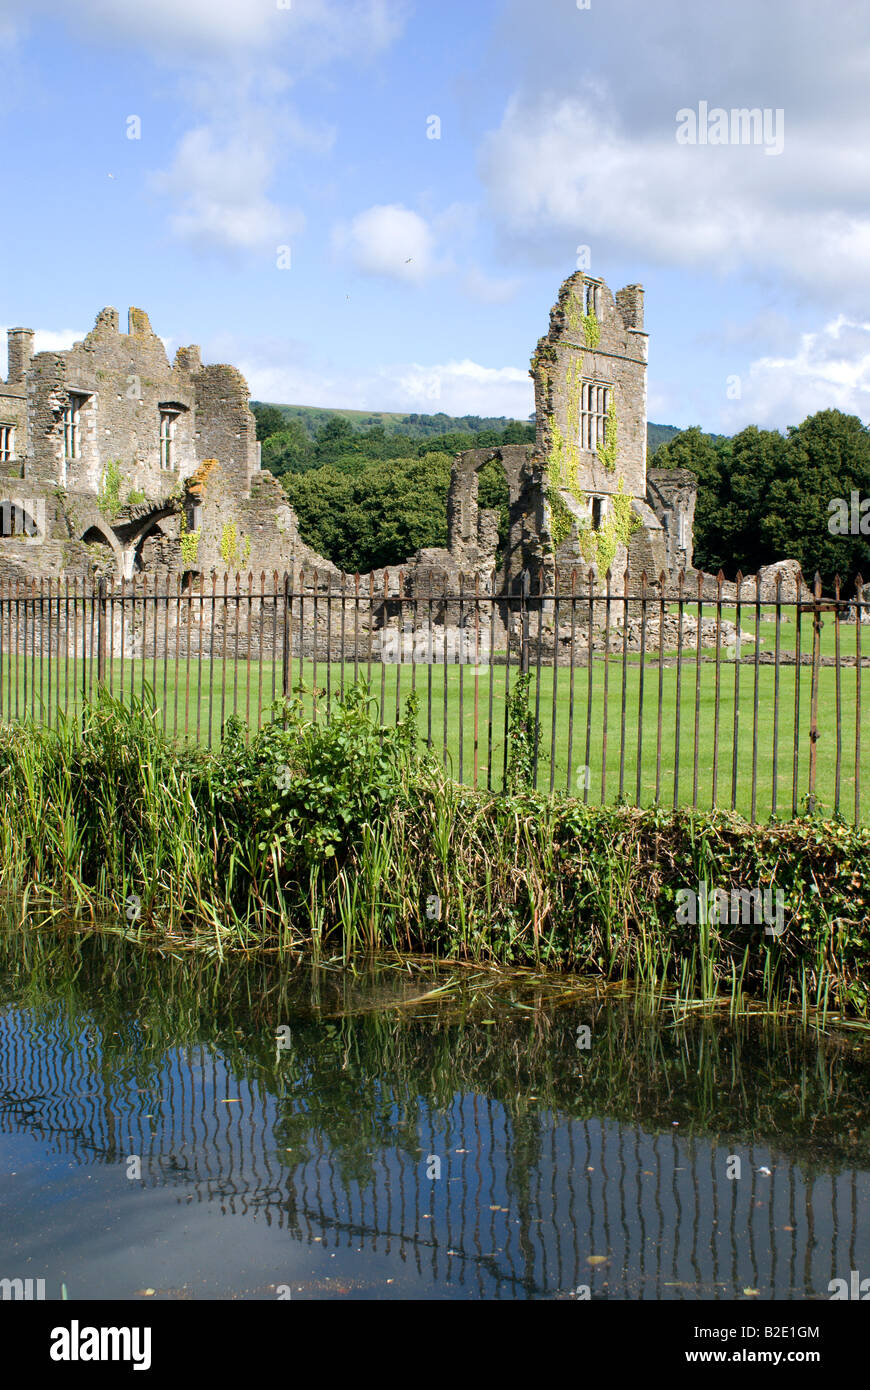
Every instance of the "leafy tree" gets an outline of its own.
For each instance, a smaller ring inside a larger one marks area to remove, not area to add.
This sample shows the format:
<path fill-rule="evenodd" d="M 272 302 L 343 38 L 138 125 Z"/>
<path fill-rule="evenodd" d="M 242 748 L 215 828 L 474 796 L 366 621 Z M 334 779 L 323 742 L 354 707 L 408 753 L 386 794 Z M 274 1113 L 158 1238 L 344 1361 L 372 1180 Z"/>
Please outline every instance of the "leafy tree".
<path fill-rule="evenodd" d="M 860 499 L 870 497 L 870 433 L 859 418 L 834 410 L 825 410 L 807 418 L 800 426 L 789 428 L 787 444 L 788 468 L 784 475 L 774 480 L 765 503 L 761 529 L 766 552 L 798 557 L 809 583 L 818 569 L 827 592 L 832 591 L 834 578 L 839 574 L 847 592 L 858 573 L 870 579 L 870 537 L 866 534 L 831 534 L 828 523 L 831 518 L 830 503 L 840 497 L 851 511 L 851 492 L 857 492 Z"/>
<path fill-rule="evenodd" d="M 720 567 L 727 568 L 721 543 L 721 511 L 723 491 L 723 476 L 727 462 L 725 451 L 698 427 L 691 427 L 658 448 L 655 454 L 654 468 L 683 468 L 691 470 L 698 477 L 698 492 L 695 516 L 694 539 L 694 554 L 696 567 L 716 573 Z"/>
<path fill-rule="evenodd" d="M 721 567 L 729 579 L 740 569 L 745 575 L 783 558 L 797 558 L 809 583 L 818 569 L 826 592 L 831 592 L 835 576 L 839 573 L 847 594 L 857 573 L 870 577 L 870 535 L 830 534 L 831 502 L 839 497 L 850 508 L 852 491 L 862 498 L 870 497 L 870 433 L 858 417 L 827 409 L 805 419 L 800 426 L 790 427 L 786 435 L 749 426 L 729 441 L 704 435 L 697 427 L 683 432 L 656 450 L 655 467 L 687 467 L 698 475 L 698 498 L 695 516 L 695 564 L 713 574 Z"/>
<path fill-rule="evenodd" d="M 283 412 L 276 406 L 252 402 L 251 408 L 256 420 L 256 436 L 259 441 L 263 441 L 287 427 Z"/>
<path fill-rule="evenodd" d="M 284 423 L 281 429 L 267 438 L 262 444 L 262 466 L 278 476 L 299 472 L 316 465 L 317 461 L 314 448 L 301 422 L 297 420 L 291 420 Z"/>
<path fill-rule="evenodd" d="M 430 453 L 426 458 L 394 459 L 386 469 L 373 462 L 353 473 L 329 464 L 302 474 L 287 474 L 285 484 L 290 503 L 296 509 L 301 533 L 307 543 L 348 572 L 363 572 L 400 562 L 422 547 L 446 545 L 446 497 L 452 460 L 444 453 Z"/>

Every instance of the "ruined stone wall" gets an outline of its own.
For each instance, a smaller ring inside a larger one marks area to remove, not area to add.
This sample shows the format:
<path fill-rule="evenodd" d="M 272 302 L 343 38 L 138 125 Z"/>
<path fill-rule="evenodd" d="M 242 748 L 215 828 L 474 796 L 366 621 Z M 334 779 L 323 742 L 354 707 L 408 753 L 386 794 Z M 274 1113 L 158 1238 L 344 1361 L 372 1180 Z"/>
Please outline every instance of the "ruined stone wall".
<path fill-rule="evenodd" d="M 167 495 L 207 457 L 221 458 L 225 485 L 245 495 L 257 458 L 254 418 L 248 406 L 248 391 L 243 376 L 230 366 L 202 366 L 198 347 L 180 348 L 171 367 L 163 345 L 142 309 L 130 308 L 126 335 L 119 331 L 117 310 L 102 309 L 91 332 L 68 352 L 36 354 L 27 370 L 28 470 L 32 477 L 66 486 L 70 492 L 98 493 L 109 461 L 118 462 L 122 476 L 122 500 L 133 490 L 153 499 Z M 64 458 L 63 413 L 71 392 L 80 395 L 78 458 Z M 160 430 L 161 408 L 174 414 L 170 467 L 162 467 Z"/>
<path fill-rule="evenodd" d="M 259 468 L 255 419 L 248 405 L 249 395 L 247 384 L 241 373 L 230 365 L 204 366 L 195 378 L 196 396 L 196 458 L 198 463 L 208 458 L 219 458 L 222 467 L 225 485 L 231 487 L 237 496 L 248 494 L 251 477 Z"/>
<path fill-rule="evenodd" d="M 531 445 L 508 445 L 462 451 L 454 460 L 447 502 L 448 548 L 451 568 L 472 578 L 476 575 L 489 587 L 495 565 L 498 542 L 498 514 L 478 507 L 479 470 L 494 459 L 503 469 L 509 496 L 509 535 L 498 578 L 499 587 L 509 587 L 523 569 L 540 564 L 540 461 Z"/>
<path fill-rule="evenodd" d="M 692 569 L 693 549 L 693 528 L 697 489 L 697 479 L 695 474 L 685 469 L 651 469 L 648 473 L 648 499 L 666 534 L 667 558 L 667 567 L 673 570 Z"/>
<path fill-rule="evenodd" d="M 12 459 L 0 461 L 0 472 L 20 477 L 24 474 L 26 437 L 27 432 L 26 419 L 26 397 L 23 390 L 18 391 L 13 388 L 7 388 L 0 384 L 0 426 L 11 426 L 14 432 L 12 439 Z"/>
<path fill-rule="evenodd" d="M 14 430 L 12 441 L 13 459 L 0 459 L 0 472 L 22 475 L 27 449 L 26 394 L 26 373 L 32 354 L 33 331 L 26 329 L 8 329 L 8 373 L 5 385 L 0 379 L 0 426 L 12 426 Z"/>
<path fill-rule="evenodd" d="M 616 491 L 620 477 L 630 495 L 644 499 L 646 492 L 646 386 L 647 336 L 643 330 L 643 292 L 640 286 L 628 286 L 615 297 L 603 281 L 591 280 L 578 271 L 564 282 L 551 313 L 549 333 L 539 341 L 532 363 L 535 392 L 538 448 L 551 464 L 563 461 L 567 475 L 580 491 L 606 496 Z M 611 466 L 606 466 L 599 449 L 585 448 L 579 439 L 582 386 L 592 384 L 606 387 L 612 392 L 616 421 L 616 452 Z M 592 295 L 588 309 L 583 298 Z"/>

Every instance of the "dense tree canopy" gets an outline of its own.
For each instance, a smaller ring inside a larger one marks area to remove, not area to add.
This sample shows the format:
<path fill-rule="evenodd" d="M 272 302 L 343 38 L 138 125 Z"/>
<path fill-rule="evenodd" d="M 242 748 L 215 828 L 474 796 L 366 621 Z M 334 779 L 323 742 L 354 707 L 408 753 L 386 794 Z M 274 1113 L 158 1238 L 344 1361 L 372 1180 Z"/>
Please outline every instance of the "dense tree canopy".
<path fill-rule="evenodd" d="M 431 453 L 424 458 L 393 459 L 388 468 L 368 465 L 355 474 L 328 464 L 301 474 L 289 474 L 284 478 L 289 499 L 297 514 L 301 533 L 306 542 L 347 572 L 362 572 L 399 562 L 421 547 L 446 545 L 446 498 L 452 460 L 446 453 Z"/>
<path fill-rule="evenodd" d="M 275 406 L 252 403 L 252 409 L 256 422 L 256 436 L 261 442 L 284 427 L 285 418 L 281 409 Z"/>
<path fill-rule="evenodd" d="M 699 568 L 731 578 L 782 558 L 797 558 L 810 581 L 817 568 L 829 592 L 838 573 L 848 589 L 858 572 L 870 579 L 870 512 L 863 532 L 852 533 L 851 494 L 870 499 L 870 432 L 857 417 L 826 409 L 783 433 L 750 426 L 732 438 L 704 434 L 699 427 L 684 430 L 655 450 L 650 466 L 689 468 L 699 477 L 695 522 L 695 563 Z M 533 441 L 534 423 L 491 421 L 469 416 L 458 422 L 447 416 L 374 417 L 360 430 L 345 415 L 315 412 L 317 428 L 313 438 L 303 419 L 272 406 L 256 406 L 263 465 L 282 478 L 307 543 L 351 573 L 399 563 L 419 548 L 446 545 L 446 497 L 453 455 L 463 449 Z M 500 511 L 500 547 L 504 547 L 508 524 L 507 486 L 500 465 L 488 464 L 480 473 L 480 505 Z M 831 534 L 831 503 L 839 497 L 850 512 L 845 534 Z M 396 422 L 426 433 L 422 438 L 397 432 Z M 482 428 L 465 431 L 454 427 L 467 421 Z"/>
<path fill-rule="evenodd" d="M 698 474 L 698 499 L 695 518 L 695 565 L 733 578 L 739 568 L 745 575 L 780 558 L 796 558 L 810 581 L 817 569 L 829 593 L 838 574 L 848 591 L 858 572 L 870 578 L 870 536 L 865 532 L 833 534 L 829 526 L 834 501 L 841 498 L 851 517 L 852 492 L 862 499 L 870 497 L 870 433 L 858 417 L 827 409 L 805 419 L 800 426 L 789 428 L 786 435 L 749 426 L 731 439 L 712 440 L 697 428 L 688 429 L 655 451 L 654 467 L 687 467 Z"/>
<path fill-rule="evenodd" d="M 301 536 L 309 545 L 348 572 L 362 572 L 403 561 L 420 548 L 447 545 L 446 504 L 453 455 L 463 449 L 533 441 L 534 424 L 513 421 L 500 428 L 483 428 L 474 432 L 432 430 L 438 439 L 412 439 L 406 434 L 388 433 L 380 421 L 361 431 L 338 413 L 324 420 L 312 439 L 300 418 L 287 417 L 276 407 L 254 406 L 259 429 L 274 429 L 262 440 L 262 464 L 282 480 L 298 516 Z M 495 462 L 485 465 L 479 475 L 481 507 L 498 509 L 500 542 L 503 547 L 508 530 L 508 491 L 503 469 Z M 451 418 L 433 417 L 443 423 Z"/>

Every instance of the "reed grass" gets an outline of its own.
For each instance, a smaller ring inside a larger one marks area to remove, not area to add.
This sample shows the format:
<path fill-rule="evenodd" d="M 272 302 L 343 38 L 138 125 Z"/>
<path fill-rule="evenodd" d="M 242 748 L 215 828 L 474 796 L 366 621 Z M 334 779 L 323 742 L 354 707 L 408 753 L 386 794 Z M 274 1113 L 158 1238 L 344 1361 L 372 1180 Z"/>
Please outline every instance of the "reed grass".
<path fill-rule="evenodd" d="M 363 681 L 332 700 L 329 720 L 312 721 L 300 699 L 276 705 L 268 722 L 254 732 L 230 717 L 216 749 L 179 748 L 165 737 L 147 700 L 121 704 L 102 692 L 77 721 L 0 727 L 0 890 L 23 919 L 38 910 L 105 925 L 143 942 L 197 944 L 218 958 L 240 949 L 310 950 L 316 960 L 338 954 L 346 965 L 377 952 L 425 952 L 438 958 L 572 970 L 633 986 L 674 1011 L 761 1008 L 803 1017 L 868 1017 L 870 954 L 866 885 L 870 878 L 870 830 L 812 817 L 753 826 L 732 813 L 588 806 L 566 796 L 550 797 L 522 787 L 525 727 L 518 712 L 514 790 L 507 795 L 473 790 L 450 779 L 439 761 L 418 743 L 413 696 L 398 724 L 384 726 Z M 773 886 L 785 895 L 784 932 L 771 939 L 757 923 L 680 924 L 676 893 L 705 883 L 729 890 Z"/>

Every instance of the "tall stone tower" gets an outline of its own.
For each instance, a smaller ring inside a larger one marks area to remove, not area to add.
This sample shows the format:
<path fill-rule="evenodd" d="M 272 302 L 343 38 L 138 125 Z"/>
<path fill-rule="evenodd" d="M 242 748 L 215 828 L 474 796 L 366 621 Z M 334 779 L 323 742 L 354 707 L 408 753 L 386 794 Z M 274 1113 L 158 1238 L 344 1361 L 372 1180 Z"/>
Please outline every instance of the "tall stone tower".
<path fill-rule="evenodd" d="M 657 494 L 655 508 L 650 502 L 647 473 L 647 335 L 644 329 L 643 288 L 634 283 L 613 294 L 603 280 L 577 272 L 564 281 L 550 315 L 549 333 L 539 341 L 532 360 L 537 427 L 536 450 L 542 468 L 541 534 L 550 562 L 562 566 L 594 566 L 601 578 L 608 570 L 621 577 L 626 566 L 653 577 L 679 563 L 675 545 L 669 548 L 663 514 L 669 504 Z M 691 536 L 686 541 L 691 557 Z"/>

